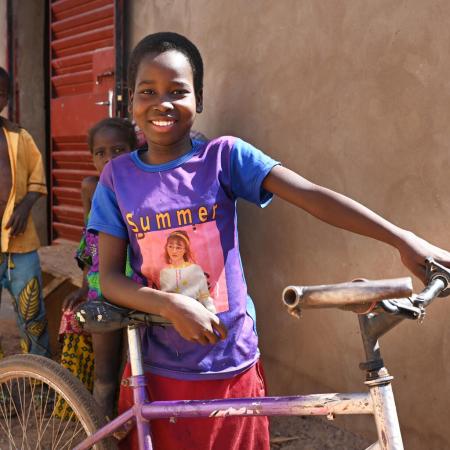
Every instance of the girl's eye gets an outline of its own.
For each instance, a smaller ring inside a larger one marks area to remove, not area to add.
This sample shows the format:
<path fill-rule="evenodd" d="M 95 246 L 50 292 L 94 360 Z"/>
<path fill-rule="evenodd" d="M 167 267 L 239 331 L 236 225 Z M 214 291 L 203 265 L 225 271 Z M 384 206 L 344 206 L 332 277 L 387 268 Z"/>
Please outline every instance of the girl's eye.
<path fill-rule="evenodd" d="M 148 95 L 153 95 L 155 94 L 155 90 L 151 89 L 144 89 L 142 92 L 143 94 Z"/>
<path fill-rule="evenodd" d="M 123 152 L 126 150 L 123 148 L 115 148 L 114 151 L 114 153 L 118 154 Z"/>
<path fill-rule="evenodd" d="M 186 90 L 179 89 L 172 91 L 173 96 L 174 95 L 178 95 L 177 96 L 186 94 L 187 92 Z"/>
<path fill-rule="evenodd" d="M 105 154 L 104 153 L 103 151 L 97 151 L 96 153 L 95 151 L 95 156 L 100 157 L 101 157 Z"/>

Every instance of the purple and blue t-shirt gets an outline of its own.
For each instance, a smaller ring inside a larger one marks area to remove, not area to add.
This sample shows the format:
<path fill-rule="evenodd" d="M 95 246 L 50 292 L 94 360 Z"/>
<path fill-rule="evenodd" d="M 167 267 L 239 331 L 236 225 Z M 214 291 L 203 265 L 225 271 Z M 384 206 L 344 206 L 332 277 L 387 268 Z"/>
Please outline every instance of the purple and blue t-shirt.
<path fill-rule="evenodd" d="M 161 165 L 149 165 L 143 162 L 140 156 L 146 147 L 112 160 L 104 169 L 94 196 L 88 228 L 115 236 L 128 241 L 131 267 L 145 285 L 158 289 L 168 286 L 176 292 L 189 292 L 191 297 L 203 286 L 202 302 L 206 284 L 209 290 L 209 301 L 228 330 L 228 337 L 216 344 L 204 346 L 184 340 L 172 327 L 153 326 L 146 329 L 143 335 L 144 366 L 146 370 L 159 375 L 181 379 L 219 379 L 231 377 L 245 370 L 257 361 L 259 354 L 255 323 L 254 306 L 248 294 L 240 257 L 237 229 L 236 200 L 240 197 L 263 207 L 270 203 L 272 194 L 262 189 L 262 182 L 273 167 L 278 163 L 246 142 L 233 137 L 221 137 L 208 142 L 193 141 L 191 150 L 179 158 Z M 175 262 L 173 252 L 182 251 L 182 261 Z"/>

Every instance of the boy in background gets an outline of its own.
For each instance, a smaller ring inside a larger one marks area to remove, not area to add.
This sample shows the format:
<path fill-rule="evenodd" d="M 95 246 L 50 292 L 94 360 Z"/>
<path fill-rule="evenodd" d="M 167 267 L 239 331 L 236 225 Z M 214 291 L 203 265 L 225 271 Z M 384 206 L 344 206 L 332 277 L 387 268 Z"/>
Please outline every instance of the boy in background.
<path fill-rule="evenodd" d="M 40 244 L 31 215 L 31 208 L 41 195 L 46 195 L 47 191 L 41 155 L 32 138 L 26 130 L 0 116 L 0 216 L 1 220 L 0 235 L 0 299 L 2 286 L 8 289 L 13 298 L 21 340 L 22 352 L 50 356 L 45 308 L 42 296 L 42 284 L 40 264 L 37 252 Z M 8 105 L 9 86 L 9 74 L 0 66 L 0 112 Z M 4 356 L 0 345 L 0 358 Z"/>

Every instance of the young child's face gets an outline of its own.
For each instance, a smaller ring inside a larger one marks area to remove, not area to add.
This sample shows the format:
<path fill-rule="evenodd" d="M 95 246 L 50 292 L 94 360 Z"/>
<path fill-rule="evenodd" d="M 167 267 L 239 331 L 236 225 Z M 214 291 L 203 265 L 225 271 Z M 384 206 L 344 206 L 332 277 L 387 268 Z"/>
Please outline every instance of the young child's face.
<path fill-rule="evenodd" d="M 4 79 L 0 78 L 0 112 L 7 106 L 8 102 L 8 81 Z"/>
<path fill-rule="evenodd" d="M 94 165 L 100 174 L 106 164 L 106 163 L 123 153 L 131 151 L 129 144 L 125 140 L 121 132 L 115 128 L 109 127 L 103 127 L 94 134 L 92 152 Z"/>
<path fill-rule="evenodd" d="M 133 117 L 139 127 L 144 133 L 149 144 L 168 146 L 178 143 L 184 139 L 189 138 L 189 133 L 194 121 L 197 112 L 201 112 L 201 96 L 195 94 L 192 68 L 186 56 L 174 49 L 160 54 L 150 53 L 143 58 L 138 67 L 134 92 L 130 95 Z"/>
<path fill-rule="evenodd" d="M 181 240 L 177 239 L 170 239 L 168 243 L 167 242 L 166 250 L 170 260 L 173 263 L 179 262 L 184 260 L 184 257 L 186 249 L 185 243 Z"/>

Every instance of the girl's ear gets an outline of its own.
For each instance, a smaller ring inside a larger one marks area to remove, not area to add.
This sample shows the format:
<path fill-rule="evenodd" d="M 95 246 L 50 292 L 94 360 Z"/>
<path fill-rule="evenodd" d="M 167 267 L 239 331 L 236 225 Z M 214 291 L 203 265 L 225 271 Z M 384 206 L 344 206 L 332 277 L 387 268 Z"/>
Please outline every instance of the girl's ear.
<path fill-rule="evenodd" d="M 196 111 L 197 113 L 201 113 L 203 110 L 203 89 L 201 89 L 196 95 Z"/>

